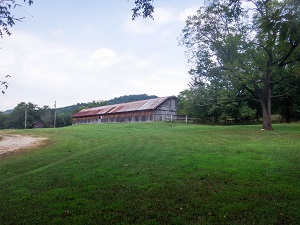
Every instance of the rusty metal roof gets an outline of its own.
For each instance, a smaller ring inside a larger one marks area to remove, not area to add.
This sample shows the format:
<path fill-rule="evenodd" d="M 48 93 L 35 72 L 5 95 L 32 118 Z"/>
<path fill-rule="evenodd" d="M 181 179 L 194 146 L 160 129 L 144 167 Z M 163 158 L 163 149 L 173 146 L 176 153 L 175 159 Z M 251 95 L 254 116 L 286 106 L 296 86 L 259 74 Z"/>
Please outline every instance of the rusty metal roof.
<path fill-rule="evenodd" d="M 109 105 L 92 108 L 83 109 L 77 113 L 72 116 L 75 117 L 82 117 L 100 115 L 118 113 L 127 112 L 138 111 L 149 110 L 153 110 L 159 106 L 163 103 L 168 99 L 171 98 L 175 98 L 175 96 L 169 96 L 167 97 L 162 97 L 144 100 L 132 102 L 117 104 L 113 105 Z"/>

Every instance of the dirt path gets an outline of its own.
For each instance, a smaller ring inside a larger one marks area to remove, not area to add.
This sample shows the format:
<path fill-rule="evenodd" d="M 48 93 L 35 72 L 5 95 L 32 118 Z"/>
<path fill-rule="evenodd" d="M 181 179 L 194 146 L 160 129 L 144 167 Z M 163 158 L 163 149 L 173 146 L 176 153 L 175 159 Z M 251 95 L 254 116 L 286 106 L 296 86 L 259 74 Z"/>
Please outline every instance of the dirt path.
<path fill-rule="evenodd" d="M 1 134 L 0 137 L 2 137 L 2 139 L 0 141 L 0 157 L 7 153 L 15 151 L 21 149 L 26 149 L 34 147 L 42 143 L 42 141 L 46 139 L 47 138 L 35 137 L 25 136 L 9 134 Z"/>

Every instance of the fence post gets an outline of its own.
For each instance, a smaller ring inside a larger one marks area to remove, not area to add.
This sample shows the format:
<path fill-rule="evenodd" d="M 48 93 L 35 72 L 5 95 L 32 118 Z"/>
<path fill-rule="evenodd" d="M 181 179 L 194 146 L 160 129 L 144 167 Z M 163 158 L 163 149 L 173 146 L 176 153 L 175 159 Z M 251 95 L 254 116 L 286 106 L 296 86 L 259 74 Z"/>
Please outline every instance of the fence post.
<path fill-rule="evenodd" d="M 186 124 L 188 121 L 188 115 L 186 115 Z"/>

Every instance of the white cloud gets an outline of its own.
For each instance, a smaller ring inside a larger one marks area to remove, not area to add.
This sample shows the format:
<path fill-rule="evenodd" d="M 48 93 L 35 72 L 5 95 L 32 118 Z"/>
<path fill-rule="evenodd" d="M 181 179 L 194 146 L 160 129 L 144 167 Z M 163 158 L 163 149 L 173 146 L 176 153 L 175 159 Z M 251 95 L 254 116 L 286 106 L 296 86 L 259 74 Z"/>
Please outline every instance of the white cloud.
<path fill-rule="evenodd" d="M 199 8 L 200 7 L 195 7 L 187 8 L 181 11 L 178 10 L 174 8 L 165 8 L 159 7 L 155 9 L 154 14 L 154 20 L 148 19 L 150 18 L 144 19 L 139 18 L 133 21 L 131 20 L 127 20 L 124 24 L 125 29 L 127 32 L 131 32 L 135 34 L 151 34 L 156 33 L 160 35 L 166 36 L 166 34 L 168 35 L 170 27 L 168 27 L 170 23 L 178 23 L 179 26 L 182 26 L 182 22 L 185 22 L 188 16 L 196 14 L 196 13 Z"/>
<path fill-rule="evenodd" d="M 164 25 L 169 23 L 176 22 L 180 21 L 179 16 L 179 12 L 174 9 L 170 8 L 165 8 L 157 7 L 154 12 L 154 20 L 149 19 L 151 18 L 143 19 L 139 18 L 133 21 L 131 20 L 127 20 L 124 24 L 124 26 L 127 32 L 132 32 L 136 34 L 143 34 L 156 33 L 160 31 L 159 29 Z"/>
<path fill-rule="evenodd" d="M 145 34 L 154 33 L 157 31 L 157 28 L 153 22 L 154 21 L 140 20 L 131 21 L 133 20 L 127 20 L 124 25 L 126 31 L 128 32 L 132 32 L 136 34 L 142 34 L 147 33 Z"/>
<path fill-rule="evenodd" d="M 134 63 L 134 67 L 138 69 L 144 69 L 149 68 L 152 64 L 153 63 L 149 60 L 145 59 L 141 59 Z"/>
<path fill-rule="evenodd" d="M 112 66 L 118 62 L 118 57 L 116 53 L 111 49 L 105 48 L 100 48 L 102 49 L 98 49 L 92 53 L 92 54 L 87 62 L 89 64 L 93 66 L 94 67 L 102 68 L 106 68 Z"/>
<path fill-rule="evenodd" d="M 64 35 L 64 31 L 61 29 L 56 29 L 52 31 L 51 34 L 56 37 L 60 37 Z"/>
<path fill-rule="evenodd" d="M 189 79 L 187 74 L 184 69 L 169 68 L 163 68 L 161 67 L 147 73 L 143 75 L 143 79 L 131 79 L 127 81 L 127 85 L 135 89 L 140 90 L 140 93 L 153 93 L 159 96 L 167 96 L 176 95 L 185 88 L 187 87 L 187 80 Z"/>
<path fill-rule="evenodd" d="M 35 103 L 40 106 L 47 105 L 52 105 L 56 99 L 58 107 L 100 99 L 104 100 L 123 95 L 144 93 L 162 96 L 176 94 L 184 88 L 187 79 L 184 70 L 176 68 L 166 69 L 164 63 L 159 54 L 149 53 L 142 56 L 136 51 L 117 52 L 113 49 L 101 47 L 92 51 L 72 47 L 51 42 L 43 41 L 37 37 L 31 34 L 14 32 L 13 36 L 3 41 L 2 48 L 0 52 L 0 66 L 2 69 L 0 78 L 7 74 L 13 75 L 9 80 L 9 88 L 6 93 L 0 97 L 1 99 L 0 111 L 12 108 L 22 101 Z"/>
<path fill-rule="evenodd" d="M 50 104 L 46 102 L 61 98 L 62 92 L 65 98 L 69 95 L 69 101 L 73 102 L 77 102 L 77 97 L 81 95 L 80 91 L 91 88 L 97 90 L 97 83 L 102 83 L 109 82 L 109 79 L 103 80 L 108 77 L 103 75 L 105 70 L 112 67 L 118 63 L 118 56 L 112 49 L 104 48 L 97 49 L 93 52 L 87 52 L 62 45 L 40 41 L 37 37 L 24 33 L 19 33 L 15 32 L 11 38 L 4 41 L 3 49 L 0 53 L 2 58 L 7 59 L 0 62 L 1 68 L 5 68 L 5 72 L 13 75 L 9 81 L 9 88 L 3 97 L 4 101 L 10 99 L 10 103 L 1 104 L 1 109 L 10 105 L 15 105 L 21 101 L 30 101 L 39 105 Z M 18 92 L 18 96 L 14 95 Z"/>
<path fill-rule="evenodd" d="M 90 25 L 87 25 L 85 26 L 81 29 L 83 33 L 84 32 L 86 34 L 91 34 L 95 32 L 96 30 L 94 26 Z"/>
<path fill-rule="evenodd" d="M 193 8 L 188 8 L 184 9 L 181 13 L 180 11 L 179 18 L 181 21 L 186 21 L 188 17 L 188 16 L 195 15 L 196 15 L 196 13 L 199 8 L 200 7 L 191 7 Z"/>
<path fill-rule="evenodd" d="M 164 8 L 159 8 L 159 7 L 155 9 L 154 14 L 154 21 L 161 24 L 173 22 L 178 20 L 176 15 L 177 15 L 176 11 L 174 9 Z"/>

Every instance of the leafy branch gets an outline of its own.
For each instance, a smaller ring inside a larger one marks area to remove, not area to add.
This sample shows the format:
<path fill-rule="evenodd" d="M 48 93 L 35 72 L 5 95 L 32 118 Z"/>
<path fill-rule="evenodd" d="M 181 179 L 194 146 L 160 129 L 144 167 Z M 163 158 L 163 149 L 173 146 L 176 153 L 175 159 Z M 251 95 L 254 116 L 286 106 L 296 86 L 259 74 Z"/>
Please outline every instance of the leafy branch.
<path fill-rule="evenodd" d="M 2 39 L 4 35 L 6 35 L 10 36 L 11 34 L 9 27 L 13 27 L 14 26 L 16 21 L 20 22 L 25 18 L 23 17 L 19 18 L 14 16 L 12 13 L 12 10 L 18 7 L 21 7 L 21 5 L 18 1 L 14 0 L 0 0 L 0 36 Z M 29 5 L 31 5 L 33 4 L 33 0 L 23 0 L 23 2 Z"/>

